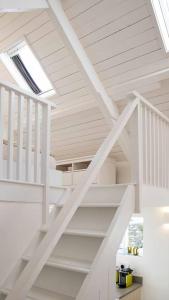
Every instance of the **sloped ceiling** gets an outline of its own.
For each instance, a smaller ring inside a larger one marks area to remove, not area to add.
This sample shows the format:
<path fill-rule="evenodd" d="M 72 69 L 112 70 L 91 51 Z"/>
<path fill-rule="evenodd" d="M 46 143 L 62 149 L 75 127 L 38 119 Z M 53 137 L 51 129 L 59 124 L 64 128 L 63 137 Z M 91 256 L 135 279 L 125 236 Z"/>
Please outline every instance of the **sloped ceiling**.
<path fill-rule="evenodd" d="M 168 115 L 169 103 L 168 73 L 148 79 L 141 78 L 148 74 L 169 68 L 169 58 L 165 52 L 159 36 L 158 30 L 147 1 L 143 0 L 62 0 L 65 11 L 70 21 L 107 91 L 108 95 L 122 107 L 124 103 L 124 96 L 130 91 L 134 89 L 138 90 L 160 109 Z M 14 14 L 0 14 L 0 47 L 2 51 L 17 41 L 26 38 L 46 72 L 56 90 L 56 95 L 50 99 L 57 103 L 56 113 L 52 116 L 52 151 L 58 159 L 68 158 L 94 154 L 108 132 L 108 128 L 95 100 L 91 94 L 87 85 L 75 62 L 66 48 L 46 9 L 30 13 Z M 120 149 L 117 145 L 112 153 L 118 160 L 125 159 Z M 13 80 L 0 64 L 0 79 Z"/>

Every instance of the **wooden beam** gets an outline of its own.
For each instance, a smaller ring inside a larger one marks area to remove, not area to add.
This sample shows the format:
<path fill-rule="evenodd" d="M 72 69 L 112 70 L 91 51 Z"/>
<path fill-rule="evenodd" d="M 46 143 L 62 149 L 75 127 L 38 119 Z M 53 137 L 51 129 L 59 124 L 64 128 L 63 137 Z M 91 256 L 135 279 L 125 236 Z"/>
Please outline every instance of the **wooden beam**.
<path fill-rule="evenodd" d="M 62 38 L 64 43 L 70 51 L 72 55 L 75 59 L 83 76 L 89 87 L 92 94 L 96 99 L 103 114 L 108 124 L 112 127 L 117 119 L 119 115 L 118 109 L 116 105 L 113 101 L 109 96 L 106 91 L 96 72 L 94 67 L 86 53 L 77 36 L 66 15 L 63 8 L 60 0 L 47 0 L 50 9 L 49 12 L 53 19 L 60 34 Z M 125 154 L 128 159 L 130 159 L 129 142 L 127 132 L 120 140 L 121 147 Z"/>
<path fill-rule="evenodd" d="M 27 1 L 19 0 L 0 0 L 0 12 L 20 12 L 37 9 L 41 9 L 48 8 L 47 2 L 44 0 L 31 0 Z"/>

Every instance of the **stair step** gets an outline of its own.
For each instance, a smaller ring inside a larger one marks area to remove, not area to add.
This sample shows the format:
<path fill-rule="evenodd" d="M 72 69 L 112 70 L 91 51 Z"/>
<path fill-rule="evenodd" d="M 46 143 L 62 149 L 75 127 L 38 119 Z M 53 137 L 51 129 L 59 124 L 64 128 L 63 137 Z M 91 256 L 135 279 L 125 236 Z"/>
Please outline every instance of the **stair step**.
<path fill-rule="evenodd" d="M 111 207 L 111 208 L 115 207 L 119 207 L 120 205 L 120 203 L 103 202 L 101 203 L 102 202 L 98 203 L 94 202 L 91 202 L 87 203 L 83 203 L 79 206 L 82 208 L 107 208 Z M 58 208 L 59 206 L 60 208 L 64 206 L 63 205 L 65 204 L 62 203 L 58 204 Z"/>
<path fill-rule="evenodd" d="M 75 300 L 74 298 L 69 296 L 56 293 L 52 292 L 48 290 L 33 286 L 29 294 L 26 298 L 26 300 Z M 0 296 L 2 293 L 2 295 L 7 296 L 9 294 L 10 290 L 6 289 L 2 289 L 0 292 Z"/>
<path fill-rule="evenodd" d="M 57 257 L 51 257 L 46 263 L 45 265 L 52 267 L 59 268 L 59 269 L 63 269 L 71 271 L 79 272 L 81 273 L 88 274 L 90 270 L 90 263 L 85 261 L 80 261 L 67 258 Z M 22 259 L 25 261 L 29 261 L 30 259 L 30 257 L 28 256 L 24 256 Z"/>
<path fill-rule="evenodd" d="M 35 300 L 73 300 L 75 299 L 71 297 L 66 295 L 60 294 L 53 292 L 50 291 L 42 288 L 36 287 L 34 286 L 31 290 L 29 294 L 30 299 Z"/>
<path fill-rule="evenodd" d="M 94 237 L 102 238 L 106 237 L 106 233 L 101 231 L 90 230 L 76 229 L 67 229 L 64 233 L 64 234 L 69 235 L 85 236 Z"/>

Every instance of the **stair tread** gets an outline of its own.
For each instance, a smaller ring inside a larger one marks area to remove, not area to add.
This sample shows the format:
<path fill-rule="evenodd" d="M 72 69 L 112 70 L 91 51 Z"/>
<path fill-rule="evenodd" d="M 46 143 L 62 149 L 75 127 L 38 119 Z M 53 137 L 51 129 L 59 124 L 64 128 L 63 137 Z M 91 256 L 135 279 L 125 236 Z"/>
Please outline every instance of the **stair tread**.
<path fill-rule="evenodd" d="M 70 270 L 87 274 L 90 270 L 90 262 L 88 261 L 82 261 L 64 257 L 52 257 L 50 258 L 49 258 L 46 264 L 47 265 L 53 267 L 69 270 Z M 23 260 L 29 261 L 30 259 L 30 257 L 29 256 L 25 256 L 24 255 Z"/>
<path fill-rule="evenodd" d="M 71 235 L 89 236 L 94 237 L 98 237 L 102 238 L 106 237 L 106 233 L 103 231 L 93 230 L 77 229 L 67 229 L 64 233 L 64 234 Z"/>
<path fill-rule="evenodd" d="M 80 207 L 85 208 L 99 208 L 114 207 L 119 207 L 120 205 L 120 203 L 108 202 L 99 202 L 101 203 L 95 202 L 88 202 L 90 203 L 85 202 L 87 203 L 82 203 L 80 206 Z M 61 203 L 56 206 L 60 207 L 63 207 L 63 203 Z"/>
<path fill-rule="evenodd" d="M 73 300 L 75 299 L 71 297 L 66 295 L 56 293 L 39 287 L 34 286 L 31 290 L 28 297 L 30 297 L 30 299 L 35 300 Z"/>
<path fill-rule="evenodd" d="M 26 300 L 74 300 L 74 298 L 66 295 L 56 293 L 45 289 L 33 286 L 29 294 L 26 298 Z M 5 295 L 8 295 L 10 291 L 9 289 L 1 289 L 1 293 Z"/>

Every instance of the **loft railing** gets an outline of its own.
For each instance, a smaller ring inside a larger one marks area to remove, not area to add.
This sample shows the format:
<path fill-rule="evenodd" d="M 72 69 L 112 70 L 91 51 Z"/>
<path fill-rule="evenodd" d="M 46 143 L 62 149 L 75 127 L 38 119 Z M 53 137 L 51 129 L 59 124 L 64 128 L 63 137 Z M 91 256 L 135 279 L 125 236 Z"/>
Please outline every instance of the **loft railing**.
<path fill-rule="evenodd" d="M 22 183 L 41 184 L 44 186 L 44 196 L 43 219 L 45 224 L 48 212 L 47 198 L 48 174 L 49 166 L 48 168 L 50 151 L 50 123 L 51 107 L 54 106 L 51 102 L 24 91 L 12 85 L 10 85 L 4 82 L 0 82 L 0 180 L 13 181 Z"/>
<path fill-rule="evenodd" d="M 168 127 L 168 119 L 145 100 L 142 96 L 135 92 L 135 97 L 134 101 L 128 104 L 115 123 L 112 129 L 97 152 L 81 180 L 70 194 L 62 209 L 58 216 L 49 227 L 43 240 L 26 266 L 14 286 L 12 290 L 7 297 L 6 300 L 21 300 L 25 298 L 44 265 L 52 252 L 76 211 L 79 207 L 90 187 L 94 179 L 97 175 L 110 152 L 112 148 L 118 140 L 124 129 L 132 117 L 132 129 L 130 133 L 130 138 L 134 146 L 131 147 L 131 163 L 136 185 L 136 187 L 141 188 L 142 184 L 150 184 L 160 186 L 167 187 L 167 177 L 166 173 L 168 170 L 167 150 L 168 151 L 167 141 Z M 154 165 L 156 154 L 158 158 Z M 158 151 L 153 148 L 157 147 Z M 165 168 L 165 162 L 167 163 Z"/>
<path fill-rule="evenodd" d="M 141 163 L 142 172 L 140 169 L 139 171 L 142 175 L 142 183 L 146 185 L 151 185 L 156 187 L 165 188 L 169 188 L 169 119 L 140 95 L 138 93 L 134 93 L 140 101 L 140 116 L 141 124 L 140 128 L 141 134 L 140 136 L 142 140 L 141 141 L 142 148 L 141 159 Z"/>

